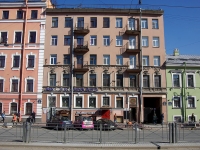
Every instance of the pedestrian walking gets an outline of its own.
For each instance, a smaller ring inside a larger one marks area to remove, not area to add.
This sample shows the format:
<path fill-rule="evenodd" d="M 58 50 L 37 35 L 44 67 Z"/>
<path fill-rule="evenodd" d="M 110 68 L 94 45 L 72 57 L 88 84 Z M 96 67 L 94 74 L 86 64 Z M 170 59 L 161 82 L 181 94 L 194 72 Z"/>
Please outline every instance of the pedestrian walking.
<path fill-rule="evenodd" d="M 20 123 L 20 112 L 18 112 L 17 115 L 17 123 Z"/>
<path fill-rule="evenodd" d="M 12 119 L 13 125 L 16 124 L 17 126 L 17 118 L 16 114 L 13 114 L 13 118 Z"/>
<path fill-rule="evenodd" d="M 164 113 L 162 113 L 160 117 L 161 121 L 161 125 L 163 125 L 164 117 Z"/>
<path fill-rule="evenodd" d="M 2 121 L 4 124 L 5 118 L 5 110 L 2 114 L 1 112 Z"/>
<path fill-rule="evenodd" d="M 157 117 L 155 113 L 153 116 L 153 122 L 155 126 L 157 123 Z"/>
<path fill-rule="evenodd" d="M 115 112 L 114 117 L 114 121 L 116 124 L 117 121 L 117 117 Z"/>
<path fill-rule="evenodd" d="M 31 115 L 32 117 L 32 122 L 35 123 L 35 117 L 36 113 L 33 111 Z"/>
<path fill-rule="evenodd" d="M 194 113 L 192 113 L 191 120 L 192 124 L 193 123 L 195 122 L 195 118 Z"/>
<path fill-rule="evenodd" d="M 26 122 L 31 123 L 32 123 L 32 116 L 30 115 L 26 120 Z"/>

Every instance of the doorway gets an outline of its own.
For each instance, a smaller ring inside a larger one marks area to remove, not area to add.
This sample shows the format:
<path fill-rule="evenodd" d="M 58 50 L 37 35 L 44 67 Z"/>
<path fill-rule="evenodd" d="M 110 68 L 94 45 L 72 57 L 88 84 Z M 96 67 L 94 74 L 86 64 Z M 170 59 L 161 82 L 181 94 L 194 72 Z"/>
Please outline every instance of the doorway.
<path fill-rule="evenodd" d="M 135 108 L 131 108 L 130 115 L 130 121 L 137 121 L 137 117 L 136 119 L 137 113 L 137 109 Z"/>

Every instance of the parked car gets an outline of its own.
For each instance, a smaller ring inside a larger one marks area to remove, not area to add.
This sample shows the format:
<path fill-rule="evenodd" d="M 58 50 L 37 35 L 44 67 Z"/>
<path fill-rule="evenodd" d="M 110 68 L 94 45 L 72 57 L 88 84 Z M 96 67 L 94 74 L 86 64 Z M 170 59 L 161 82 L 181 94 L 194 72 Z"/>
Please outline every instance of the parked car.
<path fill-rule="evenodd" d="M 76 120 L 75 122 L 74 120 L 74 127 L 81 130 L 84 129 L 93 129 L 94 127 L 93 121 L 92 117 L 83 116 L 79 116 Z"/>
<path fill-rule="evenodd" d="M 100 124 L 102 124 L 102 130 L 113 130 L 117 129 L 117 124 L 112 121 L 108 119 L 100 119 L 94 122 L 94 128 L 98 130 L 100 129 Z"/>
<path fill-rule="evenodd" d="M 63 116 L 61 117 L 53 117 L 52 120 L 47 122 L 47 126 L 51 128 L 62 129 L 64 129 L 64 125 L 66 124 L 66 129 L 72 128 L 73 126 L 71 119 L 70 121 L 69 118 L 67 116 Z"/>

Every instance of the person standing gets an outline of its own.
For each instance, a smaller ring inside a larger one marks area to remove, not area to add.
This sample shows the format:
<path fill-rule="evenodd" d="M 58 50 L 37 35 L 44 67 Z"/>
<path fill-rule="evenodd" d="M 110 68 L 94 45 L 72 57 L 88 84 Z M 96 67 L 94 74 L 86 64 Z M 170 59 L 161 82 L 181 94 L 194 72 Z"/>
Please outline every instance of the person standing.
<path fill-rule="evenodd" d="M 114 121 L 116 124 L 117 119 L 116 112 L 114 115 Z"/>
<path fill-rule="evenodd" d="M 161 125 L 163 125 L 164 117 L 164 113 L 162 113 L 160 117 L 161 121 Z"/>
<path fill-rule="evenodd" d="M 157 123 L 157 117 L 155 113 L 154 113 L 153 118 L 153 122 L 155 126 Z"/>
<path fill-rule="evenodd" d="M 5 110 L 1 115 L 2 119 L 3 124 L 5 120 Z"/>
<path fill-rule="evenodd" d="M 16 124 L 17 126 L 17 118 L 16 114 L 13 114 L 13 118 L 12 119 L 13 125 Z"/>
<path fill-rule="evenodd" d="M 35 117 L 36 113 L 33 111 L 31 115 L 32 117 L 32 122 L 35 123 Z"/>
<path fill-rule="evenodd" d="M 192 113 L 191 120 L 192 124 L 193 123 L 195 122 L 195 118 L 194 113 Z"/>

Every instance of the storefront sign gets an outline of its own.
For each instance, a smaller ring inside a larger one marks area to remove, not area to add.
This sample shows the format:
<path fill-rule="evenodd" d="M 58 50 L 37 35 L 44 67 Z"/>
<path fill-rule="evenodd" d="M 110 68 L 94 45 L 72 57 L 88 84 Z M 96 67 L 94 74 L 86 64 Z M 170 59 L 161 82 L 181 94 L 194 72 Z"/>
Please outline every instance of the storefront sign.
<path fill-rule="evenodd" d="M 46 88 L 42 91 L 46 91 L 50 92 L 54 91 L 59 92 L 69 92 L 72 90 L 69 88 L 54 88 L 48 87 Z M 84 88 L 73 88 L 73 91 L 76 92 L 94 92 L 98 91 L 98 88 L 86 88 L 82 87 Z"/>
<path fill-rule="evenodd" d="M 77 115 L 81 114 L 84 115 L 89 114 L 87 115 L 95 114 L 95 112 L 76 112 Z"/>
<path fill-rule="evenodd" d="M 135 97 L 130 97 L 129 103 L 129 107 L 137 107 L 137 98 Z"/>

